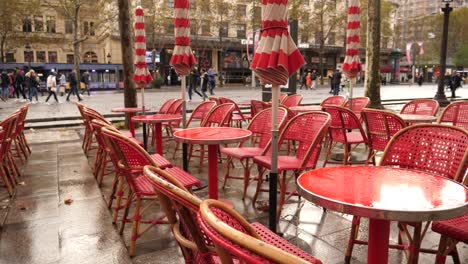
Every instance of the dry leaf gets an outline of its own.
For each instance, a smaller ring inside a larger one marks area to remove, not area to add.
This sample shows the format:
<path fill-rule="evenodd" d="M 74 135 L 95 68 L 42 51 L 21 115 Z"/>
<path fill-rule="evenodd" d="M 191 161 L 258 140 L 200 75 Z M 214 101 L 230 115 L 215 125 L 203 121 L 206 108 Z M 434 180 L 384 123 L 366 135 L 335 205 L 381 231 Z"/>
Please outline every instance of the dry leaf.
<path fill-rule="evenodd" d="M 21 182 L 19 182 L 18 185 L 25 185 L 25 182 L 23 181 Z"/>
<path fill-rule="evenodd" d="M 66 199 L 65 201 L 64 199 L 64 203 L 67 205 L 69 205 L 74 202 L 73 201 L 72 199 Z"/>

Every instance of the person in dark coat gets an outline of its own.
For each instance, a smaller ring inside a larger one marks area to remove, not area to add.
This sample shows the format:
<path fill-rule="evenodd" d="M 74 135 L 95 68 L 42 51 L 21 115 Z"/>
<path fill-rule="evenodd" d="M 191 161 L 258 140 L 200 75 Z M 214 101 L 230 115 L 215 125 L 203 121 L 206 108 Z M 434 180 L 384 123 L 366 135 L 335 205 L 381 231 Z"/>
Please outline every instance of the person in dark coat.
<path fill-rule="evenodd" d="M 38 102 L 38 88 L 40 84 L 39 83 L 39 79 L 33 69 L 31 69 L 26 75 L 26 79 L 28 84 L 29 90 L 29 101 L 34 104 Z M 36 102 L 33 102 L 32 100 L 34 96 L 36 98 Z"/>
<path fill-rule="evenodd" d="M 451 84 L 450 87 L 452 93 L 451 98 L 456 98 L 455 92 L 460 86 L 461 88 L 461 81 L 462 81 L 461 77 L 458 73 L 454 73 L 453 75 L 452 73 L 450 84 Z"/>
<path fill-rule="evenodd" d="M 209 79 L 208 74 L 205 69 L 202 69 L 201 76 L 201 90 L 203 97 L 203 101 L 209 97 L 206 95 L 207 89 L 208 91 L 208 87 Z"/>
<path fill-rule="evenodd" d="M 6 70 L 2 71 L 0 75 L 1 93 L 1 99 L 4 101 L 6 101 L 8 98 L 9 91 L 8 90 L 10 84 L 10 80 L 6 71 L 4 71 Z"/>
<path fill-rule="evenodd" d="M 76 74 L 76 72 L 74 71 L 69 74 L 70 90 L 67 96 L 67 99 L 65 100 L 69 101 L 69 98 L 72 93 L 76 95 L 79 101 L 83 101 L 82 100 L 79 94 L 78 89 L 78 82 Z"/>
<path fill-rule="evenodd" d="M 194 70 L 193 69 L 188 77 L 188 89 L 189 101 L 191 101 L 193 92 L 194 92 L 200 96 L 202 99 L 203 97 L 203 95 L 199 92 L 197 88 L 198 84 L 198 80 L 199 76 L 197 72 Z"/>
<path fill-rule="evenodd" d="M 342 77 L 340 72 L 337 68 L 333 74 L 332 82 L 333 84 L 333 95 L 338 95 L 340 90 L 341 79 Z"/>
<path fill-rule="evenodd" d="M 88 94 L 89 97 L 90 95 L 90 87 L 89 89 L 90 76 L 88 71 L 86 71 L 81 77 L 81 82 L 83 82 L 85 86 L 85 87 L 81 94 L 84 95 L 85 92 L 89 93 Z"/>

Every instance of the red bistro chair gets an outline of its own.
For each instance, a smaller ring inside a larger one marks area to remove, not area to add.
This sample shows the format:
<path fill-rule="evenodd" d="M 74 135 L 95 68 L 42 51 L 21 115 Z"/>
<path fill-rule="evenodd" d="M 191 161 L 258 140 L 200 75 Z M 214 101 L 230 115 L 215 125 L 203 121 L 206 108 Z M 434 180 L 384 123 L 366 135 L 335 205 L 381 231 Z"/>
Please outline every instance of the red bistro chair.
<path fill-rule="evenodd" d="M 28 144 L 24 135 L 25 120 L 29 106 L 29 104 L 27 104 L 19 109 L 18 112 L 19 114 L 17 122 L 15 127 L 15 131 L 13 132 L 12 139 L 15 147 L 16 155 L 21 161 L 23 164 L 25 160 L 27 160 L 31 152 L 30 148 Z"/>
<path fill-rule="evenodd" d="M 366 108 L 362 110 L 362 116 L 366 126 L 368 140 L 369 152 L 368 162 L 371 161 L 375 165 L 375 156 L 378 151 L 384 151 L 388 143 L 395 134 L 406 126 L 406 123 L 397 115 L 388 111 L 369 109 Z"/>
<path fill-rule="evenodd" d="M 216 126 L 218 127 L 229 126 L 232 116 L 232 114 L 235 109 L 235 105 L 228 103 L 224 104 L 218 105 L 212 108 L 202 121 L 200 127 L 207 127 Z M 200 153 L 199 158 L 200 156 L 199 165 L 199 172 L 201 172 L 204 159 L 205 155 L 205 147 L 201 144 L 199 149 Z M 193 144 L 189 144 L 189 155 L 188 159 L 189 163 L 193 155 L 194 150 L 193 148 Z"/>
<path fill-rule="evenodd" d="M 300 105 L 301 102 L 303 98 L 304 97 L 300 94 L 294 94 L 286 97 L 281 103 L 283 105 L 287 107 L 296 106 Z"/>
<path fill-rule="evenodd" d="M 340 96 L 338 95 L 336 96 L 332 96 L 328 97 L 322 101 L 320 105 L 323 106 L 342 106 L 346 103 L 346 99 L 344 96 Z"/>
<path fill-rule="evenodd" d="M 323 167 L 325 167 L 328 163 L 348 165 L 357 162 L 352 162 L 349 160 L 351 156 L 352 145 L 365 144 L 369 143 L 367 137 L 357 116 L 349 109 L 339 106 L 323 106 L 324 111 L 331 115 L 331 124 L 329 128 L 329 141 L 328 148 Z M 340 162 L 328 160 L 333 149 L 337 143 L 343 144 L 344 150 L 344 156 L 343 161 Z"/>
<path fill-rule="evenodd" d="M 195 108 L 192 112 L 186 125 L 187 128 L 191 125 L 193 120 L 197 120 L 201 123 L 202 121 L 205 117 L 211 110 L 216 104 L 216 102 L 214 101 L 206 101 L 201 103 L 197 106 Z M 174 159 L 179 148 L 180 144 L 179 142 L 176 142 L 176 144 L 172 158 Z M 180 128 L 173 128 L 173 132 L 172 133 L 178 130 L 180 130 Z"/>
<path fill-rule="evenodd" d="M 29 145 L 25 137 L 24 132 L 25 125 L 27 113 L 29 109 L 30 103 L 27 104 L 21 107 L 22 115 L 20 118 L 18 126 L 20 131 L 19 132 L 19 139 L 20 143 L 27 152 L 26 151 L 26 156 L 28 156 L 31 154 L 31 150 Z"/>
<path fill-rule="evenodd" d="M 445 108 L 440 117 L 438 121 L 438 123 L 449 123 L 452 125 L 468 129 L 468 101 L 460 101 L 458 102 L 454 102 L 450 104 Z"/>
<path fill-rule="evenodd" d="M 361 113 L 363 109 L 368 107 L 370 104 L 370 99 L 367 97 L 356 97 L 351 100 L 347 100 L 344 105 L 345 108 L 349 108 L 350 106 L 350 102 L 352 101 L 352 109 L 351 109 L 356 115 L 359 119 L 361 122 L 362 120 Z"/>
<path fill-rule="evenodd" d="M 142 147 L 119 133 L 103 127 L 101 131 L 108 146 L 118 159 L 119 170 L 123 173 L 128 186 L 127 196 L 122 217 L 119 234 L 123 234 L 124 229 L 126 222 L 133 222 L 129 253 L 132 257 L 135 252 L 135 246 L 136 240 L 154 225 L 166 223 L 161 216 L 150 219 L 141 219 L 149 205 L 142 208 L 142 203 L 145 199 L 151 203 L 158 201 L 156 194 L 148 180 L 143 175 L 143 167 L 147 165 L 157 166 L 154 161 Z M 199 180 L 181 169 L 176 167 L 166 168 L 167 171 L 172 174 L 187 188 L 194 186 L 200 186 L 201 184 Z M 115 224 L 118 217 L 118 212 L 122 204 L 122 198 L 120 195 L 117 199 L 116 209 L 114 211 L 113 220 Z M 132 202 L 135 207 L 133 217 L 128 218 L 129 209 Z M 123 192 L 123 180 L 121 178 L 117 192 Z M 149 224 L 144 230 L 140 232 L 140 224 Z"/>
<path fill-rule="evenodd" d="M 270 140 L 271 136 L 271 130 L 272 126 L 271 122 L 272 108 L 263 110 L 255 116 L 254 117 L 246 129 L 252 131 L 252 136 L 255 139 L 250 146 L 244 146 L 245 142 L 241 142 L 237 147 L 228 147 L 221 149 L 221 153 L 226 155 L 228 158 L 228 162 L 226 162 L 226 170 L 223 187 L 224 188 L 228 179 L 244 179 L 244 185 L 243 200 L 245 197 L 247 188 L 251 180 L 250 173 L 252 165 L 250 162 L 253 157 L 262 155 Z M 230 170 L 232 159 L 238 159 L 244 169 L 244 173 L 243 177 L 230 175 Z M 282 108 L 278 108 L 278 126 L 281 127 L 286 120 L 286 109 Z"/>
<path fill-rule="evenodd" d="M 430 124 L 419 124 L 404 128 L 393 136 L 386 148 L 380 162 L 380 166 L 395 166 L 403 168 L 437 174 L 454 180 L 460 182 L 467 172 L 468 164 L 468 131 L 453 126 Z M 428 221 L 423 229 L 423 223 L 419 222 L 409 223 L 399 222 L 398 227 L 400 231 L 399 236 L 400 243 L 396 245 L 390 245 L 390 248 L 394 248 L 409 251 L 408 263 L 417 263 L 419 252 L 431 252 L 424 249 L 420 249 L 420 244 L 425 233 L 429 226 Z M 346 262 L 349 263 L 351 256 L 354 244 L 367 244 L 367 241 L 358 240 L 357 238 L 360 222 L 360 218 L 355 216 L 353 219 L 351 232 L 346 253 Z M 413 236 L 407 229 L 408 224 L 414 227 Z M 408 238 L 409 244 L 402 242 L 404 237 Z"/>
<path fill-rule="evenodd" d="M 241 111 L 236 102 L 231 99 L 222 97 L 220 97 L 219 100 L 224 103 L 230 103 L 234 104 L 235 108 L 231 121 L 232 122 L 236 122 L 238 127 L 242 127 L 242 122 L 247 122 L 252 119 L 252 115 L 250 114 L 245 114 Z"/>
<path fill-rule="evenodd" d="M 9 116 L 0 123 L 1 130 L 0 131 L 0 172 L 3 183 L 3 187 L 8 190 L 7 191 L 10 196 L 14 195 L 13 194 L 13 190 L 18 182 L 19 174 L 15 163 L 10 150 L 12 142 L 12 136 L 18 120 L 19 113 L 15 112 Z"/>
<path fill-rule="evenodd" d="M 251 115 L 252 117 L 256 115 L 258 113 L 263 110 L 271 107 L 271 104 L 262 101 L 256 100 L 251 100 Z"/>
<path fill-rule="evenodd" d="M 451 255 L 453 259 L 454 263 L 461 263 L 457 249 L 457 245 L 459 242 L 463 243 L 468 244 L 468 214 L 465 214 L 464 216 L 444 221 L 438 221 L 432 223 L 432 230 L 440 234 L 441 236 L 438 247 L 436 259 L 435 264 L 444 264 L 446 259 L 446 255 Z"/>
<path fill-rule="evenodd" d="M 91 125 L 88 122 L 88 121 L 85 116 L 84 113 L 85 106 L 82 104 L 78 102 L 75 102 L 76 105 L 82 118 L 85 128 L 83 140 L 82 147 L 86 156 L 91 148 L 93 136 L 92 131 Z"/>
<path fill-rule="evenodd" d="M 297 142 L 297 150 L 294 156 L 288 156 L 278 155 L 277 162 L 278 175 L 282 175 L 279 180 L 280 196 L 278 208 L 278 216 L 281 216 L 281 211 L 285 201 L 287 188 L 288 184 L 293 177 L 297 178 L 303 171 L 315 168 L 320 155 L 323 139 L 325 136 L 330 123 L 330 115 L 323 112 L 309 112 L 297 115 L 287 123 L 281 133 L 278 146 L 281 146 L 285 141 L 292 140 Z M 253 160 L 259 167 L 259 172 L 257 189 L 253 199 L 253 205 L 255 205 L 259 192 L 266 192 L 269 191 L 261 188 L 263 181 L 263 173 L 266 169 L 271 170 L 271 146 L 260 156 L 255 156 Z M 291 170 L 294 176 L 288 179 L 286 173 Z M 291 193 L 296 195 L 296 192 Z"/>
<path fill-rule="evenodd" d="M 288 94 L 286 93 L 280 93 L 279 98 L 279 103 L 283 103 L 283 102 L 288 96 Z"/>
<path fill-rule="evenodd" d="M 206 200 L 201 203 L 199 212 L 197 216 L 198 223 L 209 238 L 214 242 L 216 251 L 221 258 L 223 263 L 235 263 L 236 259 L 240 263 L 253 263 L 257 264 L 264 263 L 279 263 L 283 264 L 298 263 L 321 263 L 321 261 L 283 239 L 259 223 L 250 224 L 236 211 L 220 201 L 212 200 Z"/>
<path fill-rule="evenodd" d="M 158 111 L 158 114 L 167 114 L 171 106 L 177 99 L 169 99 L 165 101 Z"/>
<path fill-rule="evenodd" d="M 436 100 L 430 99 L 417 99 L 411 101 L 404 105 L 401 111 L 400 110 L 400 114 L 410 114 L 423 115 L 436 116 L 437 113 L 439 109 L 439 104 Z"/>

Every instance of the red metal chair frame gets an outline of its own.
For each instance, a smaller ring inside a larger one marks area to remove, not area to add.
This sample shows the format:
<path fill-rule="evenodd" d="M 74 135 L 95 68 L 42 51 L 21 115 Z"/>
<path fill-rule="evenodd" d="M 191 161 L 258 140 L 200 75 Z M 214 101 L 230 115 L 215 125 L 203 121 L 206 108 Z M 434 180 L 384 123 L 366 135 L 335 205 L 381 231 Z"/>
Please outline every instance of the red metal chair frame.
<path fill-rule="evenodd" d="M 460 101 L 458 102 L 454 102 L 450 104 L 445 108 L 440 117 L 438 121 L 438 123 L 449 123 L 455 126 L 461 127 L 465 129 L 468 129 L 468 101 Z"/>
<path fill-rule="evenodd" d="M 9 116 L 0 123 L 1 130 L 0 131 L 0 175 L 2 179 L 4 186 L 1 186 L 6 188 L 9 195 L 12 196 L 14 192 L 14 189 L 19 181 L 19 174 L 18 169 L 11 154 L 12 136 L 14 132 L 17 122 L 19 118 L 19 112 L 15 112 Z"/>
<path fill-rule="evenodd" d="M 437 254 L 435 264 L 445 264 L 446 259 L 447 255 L 451 255 L 454 263 L 461 263 L 458 252 L 457 248 L 457 244 L 461 242 L 462 243 L 468 244 L 468 214 L 457 218 L 444 221 L 432 222 L 432 230 L 440 234 L 441 236 L 439 243 L 438 249 L 435 253 Z"/>
<path fill-rule="evenodd" d="M 257 264 L 264 263 L 280 263 L 284 264 L 295 263 L 321 263 L 321 261 L 302 250 L 292 245 L 269 230 L 265 227 L 258 223 L 250 224 L 239 214 L 236 211 L 220 201 L 212 200 L 206 200 L 201 203 L 199 212 L 197 218 L 199 224 L 203 230 L 215 244 L 215 249 L 223 263 L 234 263 L 233 259 L 238 259 L 240 263 L 253 263 Z"/>
<path fill-rule="evenodd" d="M 400 112 L 400 114 L 407 114 L 426 115 L 435 116 L 438 112 L 439 108 L 439 104 L 436 100 L 430 99 L 417 99 L 411 101 L 404 105 Z"/>
<path fill-rule="evenodd" d="M 279 103 L 283 103 L 284 100 L 288 97 L 288 93 L 280 93 L 279 98 Z"/>
<path fill-rule="evenodd" d="M 251 160 L 254 156 L 258 156 L 265 152 L 265 149 L 269 144 L 271 137 L 271 121 L 272 109 L 270 108 L 261 111 L 254 117 L 246 129 L 252 131 L 252 139 L 250 146 L 244 146 L 244 142 L 239 143 L 238 147 L 228 147 L 221 149 L 221 153 L 226 155 L 228 159 L 226 163 L 226 169 L 223 188 L 225 188 L 228 179 L 240 179 L 244 180 L 243 200 L 245 198 L 248 185 L 253 180 L 250 175 L 250 171 L 252 166 Z M 233 159 L 239 159 L 240 162 L 244 170 L 244 174 L 242 177 L 230 175 L 230 169 Z M 287 116 L 287 111 L 283 108 L 278 108 L 278 126 L 282 128 Z"/>
<path fill-rule="evenodd" d="M 363 109 L 368 107 L 370 104 L 370 99 L 367 97 L 354 97 L 356 98 L 352 98 L 352 109 L 351 109 L 356 115 L 361 122 L 363 121 L 362 116 L 361 118 L 361 113 Z M 349 108 L 351 100 L 346 100 L 345 104 L 344 105 L 345 108 Z"/>
<path fill-rule="evenodd" d="M 294 156 L 285 156 L 279 155 L 277 165 L 278 173 L 280 177 L 279 181 L 280 195 L 278 207 L 278 216 L 280 216 L 282 208 L 286 199 L 287 187 L 292 178 L 297 178 L 299 174 L 306 170 L 315 168 L 320 155 L 323 140 L 330 124 L 330 115 L 324 112 L 309 112 L 297 115 L 287 123 L 281 133 L 278 146 L 281 146 L 284 142 L 292 140 L 297 142 L 297 150 Z M 253 160 L 259 167 L 259 173 L 257 189 L 253 199 L 254 206 L 260 192 L 268 192 L 268 190 L 261 188 L 263 181 L 263 174 L 266 169 L 271 169 L 271 160 L 270 145 L 261 156 L 255 156 Z M 286 173 L 291 170 L 293 174 L 288 180 Z M 298 195 L 295 190 L 288 195 Z"/>
<path fill-rule="evenodd" d="M 255 116 L 258 113 L 263 110 L 271 107 L 271 104 L 261 101 L 255 100 L 251 100 L 251 116 Z"/>
<path fill-rule="evenodd" d="M 237 127 L 242 127 L 242 122 L 247 122 L 252 119 L 252 116 L 249 114 L 243 114 L 236 102 L 231 99 L 223 97 L 219 97 L 218 100 L 223 103 L 222 104 L 226 103 L 230 103 L 234 105 L 235 107 L 233 115 L 231 119 L 231 123 L 236 123 L 237 125 Z"/>
<path fill-rule="evenodd" d="M 362 117 L 365 123 L 367 134 L 368 139 L 369 153 L 368 162 L 372 161 L 374 165 L 376 164 L 375 160 L 375 156 L 378 151 L 384 151 L 388 143 L 395 134 L 406 126 L 405 121 L 395 114 L 388 111 L 369 109 L 362 109 Z"/>
<path fill-rule="evenodd" d="M 346 98 L 343 96 L 338 95 L 336 96 L 332 96 L 328 97 L 321 102 L 320 106 L 341 106 L 345 105 L 346 101 Z"/>
<path fill-rule="evenodd" d="M 438 175 L 444 176 L 459 182 L 462 181 L 468 170 L 468 131 L 461 128 L 446 125 L 426 124 L 420 124 L 404 128 L 394 135 L 388 144 L 379 165 L 382 166 L 397 166 L 403 168 L 421 171 Z M 419 252 L 423 252 L 434 253 L 434 250 L 420 249 L 421 242 L 431 222 L 427 222 L 425 226 L 420 222 L 409 223 L 403 222 L 399 222 L 399 244 L 388 247 L 408 251 L 408 263 L 417 263 Z M 360 217 L 353 217 L 353 223 L 346 253 L 346 260 L 349 264 L 354 244 L 367 244 L 367 241 L 358 240 L 357 238 L 360 222 Z M 414 228 L 412 236 L 406 227 L 410 224 Z M 409 242 L 404 242 L 402 238 L 407 238 Z"/>

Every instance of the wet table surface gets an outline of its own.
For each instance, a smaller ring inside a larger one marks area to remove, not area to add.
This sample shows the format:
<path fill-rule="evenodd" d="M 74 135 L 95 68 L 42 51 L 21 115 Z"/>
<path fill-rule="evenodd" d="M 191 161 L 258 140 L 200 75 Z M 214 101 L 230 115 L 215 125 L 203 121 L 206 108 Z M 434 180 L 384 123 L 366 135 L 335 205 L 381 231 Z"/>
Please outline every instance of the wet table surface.
<path fill-rule="evenodd" d="M 304 198 L 316 204 L 332 210 L 357 216 L 370 218 L 369 227 L 369 238 L 368 263 L 386 263 L 388 258 L 389 221 L 403 221 L 416 222 L 451 219 L 462 215 L 468 212 L 468 189 L 460 184 L 443 177 L 422 172 L 395 168 L 366 166 L 342 166 L 314 170 L 302 174 L 298 179 L 298 190 Z"/>
<path fill-rule="evenodd" d="M 181 120 L 183 116 L 176 114 L 156 114 L 152 115 L 146 115 L 134 116 L 132 119 L 133 122 L 138 122 L 143 123 L 143 132 L 144 146 L 147 151 L 146 123 L 154 124 L 155 132 L 156 149 L 156 153 L 163 155 L 162 142 L 162 123 L 166 122 L 177 121 Z"/>
<path fill-rule="evenodd" d="M 409 114 L 398 114 L 405 122 L 412 123 L 428 123 L 435 122 L 437 119 L 437 117 L 429 115 L 425 115 Z"/>
<path fill-rule="evenodd" d="M 225 144 L 236 143 L 247 139 L 252 135 L 251 131 L 239 128 L 223 127 L 201 127 L 197 128 L 192 128 L 181 130 L 174 132 L 174 139 L 179 142 L 193 144 L 208 145 L 208 185 L 209 197 L 212 199 L 218 199 L 218 170 L 217 165 L 219 144 Z"/>

